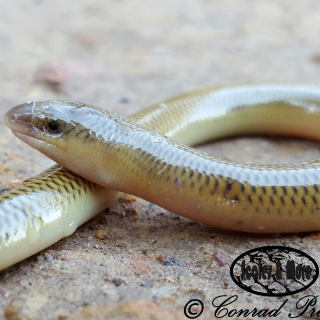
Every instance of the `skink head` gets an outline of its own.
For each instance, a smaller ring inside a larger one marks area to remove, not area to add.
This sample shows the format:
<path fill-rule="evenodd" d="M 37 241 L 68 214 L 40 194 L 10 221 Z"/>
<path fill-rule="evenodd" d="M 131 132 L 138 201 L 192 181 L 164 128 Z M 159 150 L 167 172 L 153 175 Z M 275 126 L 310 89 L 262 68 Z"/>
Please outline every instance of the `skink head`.
<path fill-rule="evenodd" d="M 51 100 L 47 101 L 29 102 L 17 106 L 8 111 L 5 116 L 5 123 L 10 129 L 16 133 L 27 135 L 33 138 L 40 139 L 58 146 L 64 146 L 63 140 L 69 139 L 76 134 L 85 129 L 90 130 L 93 124 L 90 119 L 101 116 L 100 111 L 98 108 L 81 103 L 56 100 Z"/>
<path fill-rule="evenodd" d="M 8 111 L 4 119 L 7 126 L 12 130 L 14 134 L 21 138 L 22 135 L 28 137 L 29 144 L 34 147 L 38 148 L 39 142 L 40 141 L 62 147 L 65 143 L 64 139 L 60 139 L 69 128 L 71 129 L 77 125 L 71 121 L 70 116 L 74 108 L 70 103 L 64 103 L 61 101 L 40 101 L 38 102 L 29 102 L 17 106 Z"/>
<path fill-rule="evenodd" d="M 94 165 L 94 161 L 98 161 L 100 156 L 96 151 L 98 143 L 105 141 L 96 132 L 101 132 L 108 122 L 113 120 L 109 113 L 95 107 L 79 103 L 55 100 L 49 100 L 22 104 L 9 110 L 5 116 L 5 123 L 13 132 L 17 137 L 31 146 L 49 157 L 60 164 L 78 173 L 82 173 L 84 167 L 88 167 Z M 101 121 L 102 115 L 104 120 Z"/>

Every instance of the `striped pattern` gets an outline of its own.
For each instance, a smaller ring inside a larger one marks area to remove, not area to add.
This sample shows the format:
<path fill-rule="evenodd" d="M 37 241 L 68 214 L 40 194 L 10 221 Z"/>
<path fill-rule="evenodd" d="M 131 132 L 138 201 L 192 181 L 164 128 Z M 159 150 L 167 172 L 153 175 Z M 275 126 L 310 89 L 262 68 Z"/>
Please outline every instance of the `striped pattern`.
<path fill-rule="evenodd" d="M 98 177 L 117 190 L 134 194 L 190 219 L 229 229 L 254 232 L 290 232 L 320 230 L 320 161 L 278 166 L 265 166 L 243 165 L 214 158 L 186 146 L 212 139 L 241 134 L 293 134 L 308 138 L 320 140 L 320 89 L 278 85 L 258 85 L 204 90 L 171 99 L 145 109 L 132 116 L 129 120 L 112 113 L 82 103 L 51 101 L 35 103 L 44 110 L 33 117 L 33 124 L 41 130 L 50 121 L 58 125 L 68 143 L 75 143 L 80 155 L 81 149 L 90 150 L 90 159 L 80 159 L 96 165 L 90 172 L 93 180 Z M 112 190 L 103 188 L 57 165 L 37 176 L 27 180 L 19 187 L 0 195 L 0 270 L 17 262 L 39 251 L 74 231 L 76 227 L 112 203 L 119 194 Z"/>
<path fill-rule="evenodd" d="M 73 173 L 59 165 L 55 165 L 42 173 L 32 178 L 25 180 L 22 185 L 5 193 L 0 196 L 0 270 L 29 256 L 47 247 L 60 239 L 73 233 L 78 226 L 112 203 L 117 197 L 118 193 L 114 191 L 105 189 Z"/>

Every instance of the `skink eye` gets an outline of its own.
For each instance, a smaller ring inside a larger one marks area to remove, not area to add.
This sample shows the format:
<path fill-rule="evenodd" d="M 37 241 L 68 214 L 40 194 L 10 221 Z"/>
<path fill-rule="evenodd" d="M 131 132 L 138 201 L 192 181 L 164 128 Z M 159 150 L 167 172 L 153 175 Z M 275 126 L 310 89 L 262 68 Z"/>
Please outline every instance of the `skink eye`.
<path fill-rule="evenodd" d="M 44 129 L 50 133 L 60 133 L 60 130 L 57 124 L 53 122 L 49 122 L 51 123 L 47 123 L 44 128 Z"/>

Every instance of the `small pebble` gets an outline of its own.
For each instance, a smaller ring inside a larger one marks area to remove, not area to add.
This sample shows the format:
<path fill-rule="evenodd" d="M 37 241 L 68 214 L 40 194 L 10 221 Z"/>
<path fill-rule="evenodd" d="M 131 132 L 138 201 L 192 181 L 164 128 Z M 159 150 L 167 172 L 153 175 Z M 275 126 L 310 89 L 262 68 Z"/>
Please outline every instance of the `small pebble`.
<path fill-rule="evenodd" d="M 45 253 L 44 257 L 47 261 L 51 262 L 53 260 L 53 256 L 47 253 Z"/>
<path fill-rule="evenodd" d="M 117 286 L 119 286 L 123 283 L 122 282 L 121 278 L 114 278 L 110 281 L 113 283 Z"/>
<path fill-rule="evenodd" d="M 218 263 L 219 266 L 221 267 L 227 264 L 227 257 L 224 253 L 220 252 L 215 252 L 213 256 Z"/>
<path fill-rule="evenodd" d="M 163 261 L 163 265 L 168 266 L 172 266 L 177 265 L 175 266 L 183 267 L 184 265 L 184 263 L 179 259 L 175 257 L 167 257 L 166 255 L 166 260 Z"/>
<path fill-rule="evenodd" d="M 130 222 L 135 222 L 139 219 L 140 215 L 138 211 L 135 209 L 127 209 L 126 211 L 126 215 L 129 219 Z"/>
<path fill-rule="evenodd" d="M 97 239 L 102 240 L 109 238 L 107 236 L 107 230 L 94 230 L 93 234 Z"/>

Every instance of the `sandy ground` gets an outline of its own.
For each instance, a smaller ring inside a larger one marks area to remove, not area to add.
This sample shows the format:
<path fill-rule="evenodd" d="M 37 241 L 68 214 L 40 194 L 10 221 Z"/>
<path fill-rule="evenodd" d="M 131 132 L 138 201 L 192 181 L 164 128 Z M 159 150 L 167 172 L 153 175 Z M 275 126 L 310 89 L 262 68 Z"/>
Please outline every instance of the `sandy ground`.
<path fill-rule="evenodd" d="M 215 0 L 162 0 L 66 1 L 58 0 L 10 1 L 0 0 L 0 182 L 13 186 L 48 167 L 52 162 L 13 137 L 1 120 L 4 113 L 13 106 L 26 101 L 56 98 L 83 101 L 127 115 L 156 102 L 189 91 L 218 85 L 269 82 L 320 84 L 320 2 L 316 0 Z M 229 274 L 230 265 L 241 252 L 264 245 L 286 245 L 303 250 L 319 261 L 319 238 L 317 234 L 267 235 L 263 236 L 226 231 L 192 222 L 129 195 L 78 229 L 75 233 L 40 253 L 0 273 L 0 319 L 185 319 L 183 308 L 190 299 L 200 298 L 206 307 L 199 319 L 213 319 L 215 310 L 211 304 L 212 299 L 220 295 L 239 295 L 239 299 L 232 305 L 237 308 L 278 308 L 285 298 L 271 298 L 254 295 L 241 290 L 232 281 Z M 294 139 L 255 137 L 243 137 L 213 143 L 200 148 L 216 156 L 248 163 L 281 163 L 320 158 L 320 143 Z M 320 289 L 319 280 L 306 291 L 290 297 L 279 318 L 288 319 L 287 312 L 293 312 L 295 304 L 304 294 L 316 295 Z M 227 258 L 225 266 L 219 266 L 216 258 L 217 252 Z M 102 241 L 95 236 L 102 229 L 107 235 Z"/>

